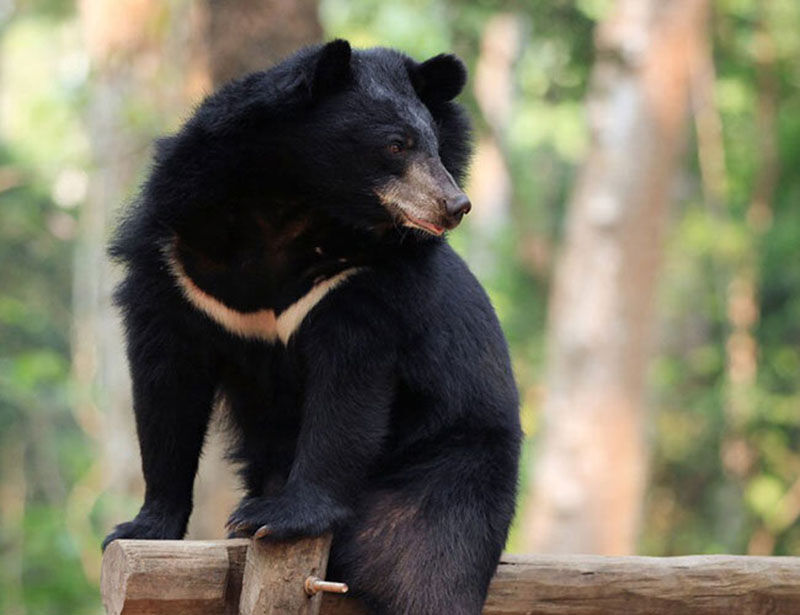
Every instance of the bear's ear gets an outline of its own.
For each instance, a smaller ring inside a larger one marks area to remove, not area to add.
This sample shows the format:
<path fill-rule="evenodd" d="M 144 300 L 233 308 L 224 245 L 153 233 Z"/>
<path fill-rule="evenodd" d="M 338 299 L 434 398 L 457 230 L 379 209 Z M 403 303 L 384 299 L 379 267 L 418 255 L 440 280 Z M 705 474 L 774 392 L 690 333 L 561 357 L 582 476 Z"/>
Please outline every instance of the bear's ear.
<path fill-rule="evenodd" d="M 314 69 L 310 87 L 311 99 L 316 99 L 339 88 L 351 76 L 351 48 L 348 40 L 336 39 L 326 44 L 320 49 Z"/>
<path fill-rule="evenodd" d="M 434 103 L 449 101 L 456 97 L 464 88 L 467 78 L 466 68 L 461 60 L 457 56 L 450 54 L 440 54 L 418 65 L 410 71 L 412 83 L 418 95 L 423 102 Z"/>

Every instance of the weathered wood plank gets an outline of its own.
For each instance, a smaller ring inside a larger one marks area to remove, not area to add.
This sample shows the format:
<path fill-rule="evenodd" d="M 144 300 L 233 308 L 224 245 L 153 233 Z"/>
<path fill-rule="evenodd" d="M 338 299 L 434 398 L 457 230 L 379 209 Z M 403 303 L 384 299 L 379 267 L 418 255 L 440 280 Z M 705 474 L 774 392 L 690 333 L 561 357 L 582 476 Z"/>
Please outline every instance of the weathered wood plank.
<path fill-rule="evenodd" d="M 518 613 L 589 615 L 624 613 L 628 615 L 710 615 L 735 613 L 753 615 L 800 612 L 800 558 L 729 556 L 695 556 L 666 558 L 566 555 L 562 556 L 506 556 L 491 585 L 484 613 L 494 615 Z"/>
<path fill-rule="evenodd" d="M 237 615 L 248 539 L 211 541 L 161 541 L 117 540 L 110 544 L 104 553 L 101 580 L 101 592 L 106 612 L 113 615 L 153 615 L 159 613 L 173 613 L 177 615 Z"/>
<path fill-rule="evenodd" d="M 306 579 L 311 576 L 324 577 L 327 564 L 332 535 L 328 534 L 322 537 L 272 543 L 253 540 L 247 550 L 239 609 L 240 615 L 318 615 L 323 594 L 319 593 L 313 596 L 308 595 L 304 586 Z"/>
<path fill-rule="evenodd" d="M 800 613 L 800 557 L 695 556 L 668 558 L 581 556 L 506 556 L 502 560 L 489 591 L 484 615 L 603 615 L 620 612 L 629 615 L 705 615 L 730 614 L 764 615 Z M 210 541 L 127 541 L 112 542 L 104 555 L 102 589 L 107 612 L 112 615 L 196 615 L 234 615 L 237 611 L 248 540 Z M 321 615 L 362 615 L 367 612 L 353 598 L 324 594 L 320 611 Z"/>

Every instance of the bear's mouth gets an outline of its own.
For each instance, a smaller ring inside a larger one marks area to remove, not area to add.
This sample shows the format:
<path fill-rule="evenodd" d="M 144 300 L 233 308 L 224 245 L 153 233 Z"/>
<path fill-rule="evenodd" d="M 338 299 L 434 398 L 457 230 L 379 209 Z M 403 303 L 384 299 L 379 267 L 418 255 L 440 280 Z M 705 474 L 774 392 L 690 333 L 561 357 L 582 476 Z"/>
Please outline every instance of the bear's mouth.
<path fill-rule="evenodd" d="M 436 236 L 440 236 L 444 233 L 445 228 L 428 221 L 417 218 L 400 209 L 401 214 L 404 218 L 404 225 L 423 230 Z"/>

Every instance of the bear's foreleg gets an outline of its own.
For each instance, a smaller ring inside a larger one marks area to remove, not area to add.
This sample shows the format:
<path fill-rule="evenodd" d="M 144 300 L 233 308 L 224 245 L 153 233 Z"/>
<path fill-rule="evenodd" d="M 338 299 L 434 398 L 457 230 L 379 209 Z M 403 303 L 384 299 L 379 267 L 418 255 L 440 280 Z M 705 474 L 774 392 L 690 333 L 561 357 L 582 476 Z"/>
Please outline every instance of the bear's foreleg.
<path fill-rule="evenodd" d="M 174 324 L 158 314 L 132 308 L 126 315 L 128 355 L 133 387 L 133 401 L 146 488 L 144 505 L 132 521 L 118 525 L 104 540 L 103 549 L 116 538 L 178 539 L 184 536 L 192 506 L 192 492 L 198 461 L 211 411 L 215 389 L 209 363 L 187 338 L 177 332 Z"/>
<path fill-rule="evenodd" d="M 381 346 L 380 339 L 364 327 L 339 322 L 333 333 L 323 331 L 308 336 L 301 351 L 306 365 L 306 379 L 301 426 L 294 459 L 286 485 L 278 495 L 246 498 L 229 518 L 228 528 L 239 535 L 256 532 L 259 537 L 281 538 L 318 535 L 335 528 L 351 515 L 365 484 L 370 467 L 382 448 L 387 430 L 393 391 L 394 352 Z"/>

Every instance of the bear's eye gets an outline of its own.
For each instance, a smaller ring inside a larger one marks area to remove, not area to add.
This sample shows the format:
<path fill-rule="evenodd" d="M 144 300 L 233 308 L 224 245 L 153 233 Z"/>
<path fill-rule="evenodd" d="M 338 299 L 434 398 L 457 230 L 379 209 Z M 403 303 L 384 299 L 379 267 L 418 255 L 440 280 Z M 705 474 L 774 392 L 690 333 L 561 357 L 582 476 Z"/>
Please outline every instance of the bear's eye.
<path fill-rule="evenodd" d="M 387 148 L 390 153 L 395 155 L 404 153 L 414 147 L 414 140 L 410 137 L 405 137 L 397 135 L 391 138 Z"/>

